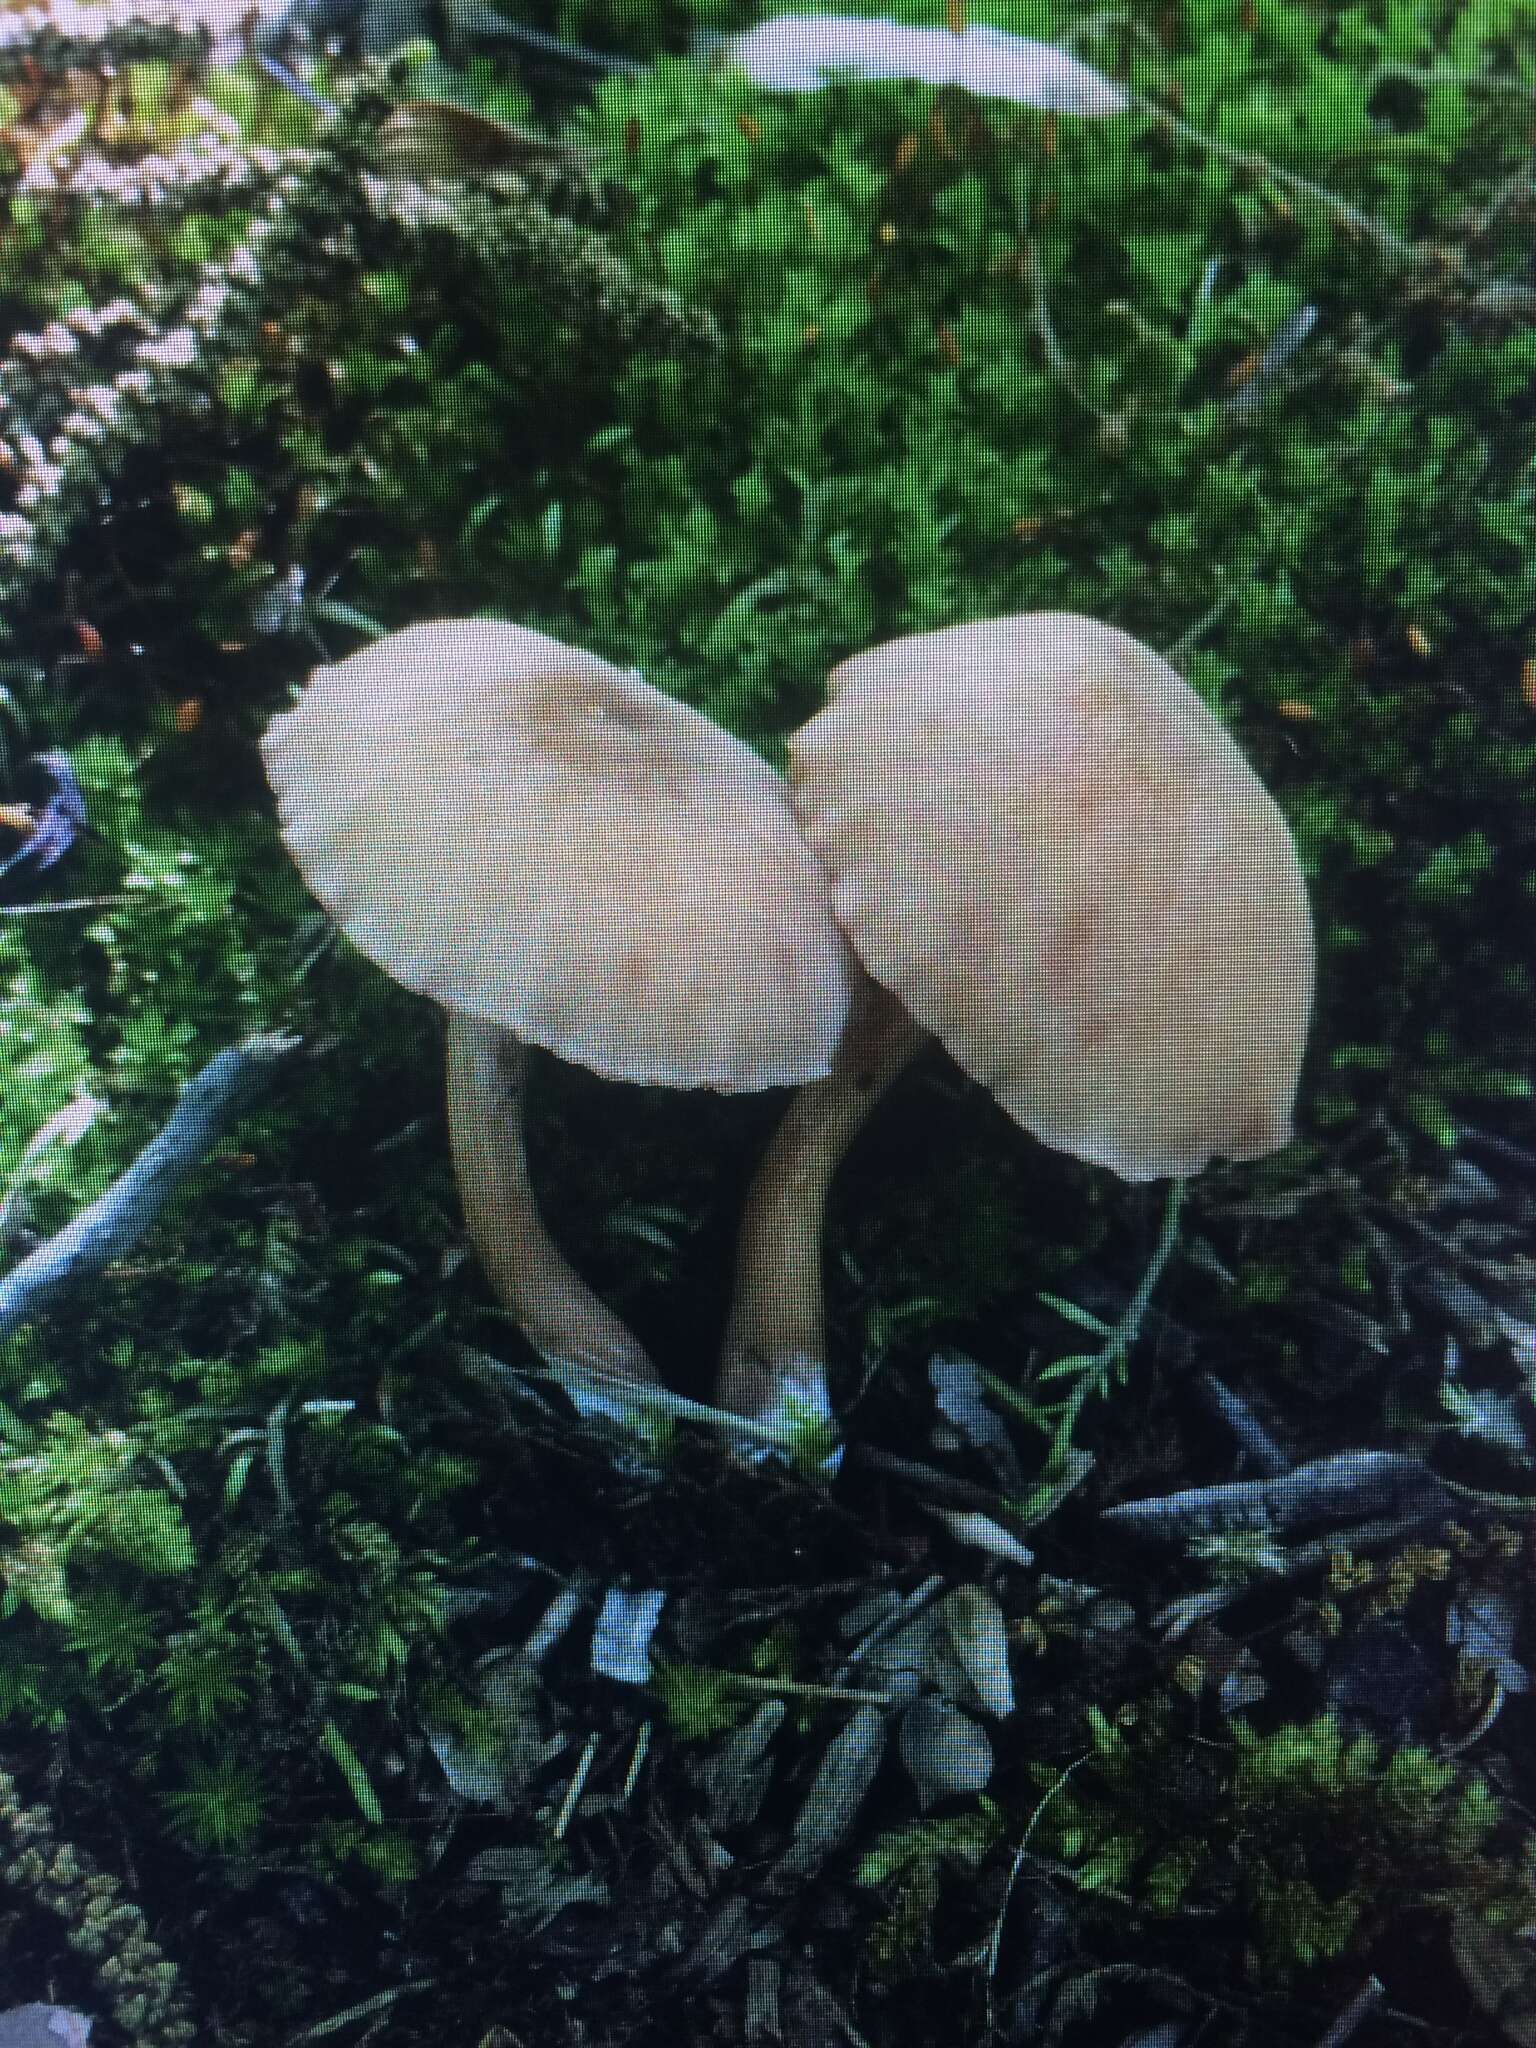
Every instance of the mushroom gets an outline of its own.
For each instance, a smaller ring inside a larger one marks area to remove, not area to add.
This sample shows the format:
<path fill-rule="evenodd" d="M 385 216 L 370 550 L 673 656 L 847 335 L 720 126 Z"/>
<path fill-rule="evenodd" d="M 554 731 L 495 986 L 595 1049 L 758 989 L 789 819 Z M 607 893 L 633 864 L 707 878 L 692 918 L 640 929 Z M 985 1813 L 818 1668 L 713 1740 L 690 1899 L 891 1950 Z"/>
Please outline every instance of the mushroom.
<path fill-rule="evenodd" d="M 469 1232 L 493 1287 L 543 1358 L 653 1382 L 657 1374 L 638 1342 L 565 1261 L 538 1215 L 523 1140 L 526 1046 L 535 1044 L 614 1080 L 730 1092 L 802 1085 L 828 1073 L 850 1009 L 851 969 L 823 871 L 798 835 L 784 782 L 744 744 L 632 673 L 517 624 L 465 619 L 408 627 L 314 673 L 296 707 L 274 719 L 261 744 L 285 842 L 312 891 L 356 946 L 399 982 L 436 1000 L 446 1012 L 447 1122 Z"/>
<path fill-rule="evenodd" d="M 828 705 L 790 741 L 790 778 L 800 827 L 832 877 L 836 916 L 868 975 L 832 1076 L 805 1089 L 781 1124 L 749 1193 L 717 1398 L 741 1414 L 768 1415 L 789 1387 L 803 1400 L 825 1389 L 819 1246 L 825 1197 L 838 1162 L 882 1090 L 930 1035 L 1026 1129 L 1049 1145 L 1135 1181 L 1197 1173 L 1215 1156 L 1251 1161 L 1287 1143 L 1312 1000 L 1315 949 L 1304 881 L 1285 819 L 1224 728 L 1168 662 L 1124 632 L 1078 615 L 1036 612 L 901 638 L 849 659 L 831 674 Z"/>

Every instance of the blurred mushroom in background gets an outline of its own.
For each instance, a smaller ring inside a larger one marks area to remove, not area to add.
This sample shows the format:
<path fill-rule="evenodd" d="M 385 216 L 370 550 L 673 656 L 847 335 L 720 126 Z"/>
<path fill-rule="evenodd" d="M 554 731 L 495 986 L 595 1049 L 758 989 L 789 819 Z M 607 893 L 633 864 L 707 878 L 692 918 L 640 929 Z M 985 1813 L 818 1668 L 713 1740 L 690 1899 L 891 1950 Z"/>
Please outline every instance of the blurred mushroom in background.
<path fill-rule="evenodd" d="M 542 1224 L 529 1178 L 522 1123 L 527 1044 L 627 1083 L 736 1092 L 798 1085 L 828 1074 L 848 1017 L 852 970 L 824 871 L 801 839 L 781 776 L 709 719 L 602 659 L 515 624 L 465 619 L 408 627 L 314 674 L 296 707 L 273 720 L 261 744 L 285 842 L 311 889 L 357 947 L 398 981 L 440 1002 L 446 1014 L 447 1121 L 469 1232 L 495 1291 L 543 1357 L 654 1382 L 655 1370 L 636 1339 L 570 1267 Z"/>
<path fill-rule="evenodd" d="M 816 91 L 839 78 L 903 79 L 964 90 L 1070 116 L 1101 118 L 1126 111 L 1131 98 L 1117 82 L 1057 46 L 981 24 L 924 28 L 878 17 L 814 13 L 779 15 L 733 36 L 705 30 L 695 35 L 695 53 L 736 67 L 766 89 L 794 92 Z"/>
<path fill-rule="evenodd" d="M 843 663 L 830 677 L 828 705 L 791 740 L 791 786 L 803 833 L 832 878 L 836 916 L 870 977 L 832 1075 L 802 1092 L 771 1142 L 749 1195 L 717 1396 L 722 1406 L 767 1420 L 792 1400 L 827 1407 L 820 1246 L 825 1198 L 838 1163 L 879 1095 L 930 1034 L 1026 1129 L 1049 1145 L 1135 1181 L 1197 1173 L 1215 1156 L 1251 1161 L 1286 1144 L 1313 999 L 1314 940 L 1304 881 L 1286 820 L 1225 729 L 1168 662 L 1124 632 L 1078 615 L 1038 612 L 892 640 Z"/>

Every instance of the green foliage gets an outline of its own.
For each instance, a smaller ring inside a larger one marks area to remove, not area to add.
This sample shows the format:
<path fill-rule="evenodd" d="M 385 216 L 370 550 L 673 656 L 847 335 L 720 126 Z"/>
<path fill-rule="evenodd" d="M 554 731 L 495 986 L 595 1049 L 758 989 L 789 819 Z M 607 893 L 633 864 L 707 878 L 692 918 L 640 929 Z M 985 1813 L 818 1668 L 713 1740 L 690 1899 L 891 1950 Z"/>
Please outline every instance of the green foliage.
<path fill-rule="evenodd" d="M 733 1674 L 682 1661 L 657 1660 L 650 1682 L 672 1729 L 682 1740 L 699 1741 L 735 1727 L 750 1714 L 755 1703 L 732 1684 Z"/>
<path fill-rule="evenodd" d="M 895 1974 L 904 1973 L 924 1954 L 945 1881 L 972 1882 L 981 1865 L 1006 1837 L 1006 1816 L 993 1800 L 981 1797 L 972 1812 L 956 1817 L 918 1822 L 882 1834 L 864 1856 L 858 1868 L 858 1883 L 884 1889 L 889 1909 L 873 1931 L 868 1945 L 876 1969 Z"/>
<path fill-rule="evenodd" d="M 1468 1093 L 1469 988 L 1490 1000 L 1487 890 L 1506 883 L 1479 818 L 1510 801 L 1536 763 L 1507 654 L 1496 695 L 1457 681 L 1471 649 L 1519 631 L 1532 603 L 1529 472 L 1499 452 L 1505 413 L 1493 390 L 1520 385 L 1533 355 L 1527 334 L 1456 324 L 1457 282 L 1439 285 L 1298 181 L 1312 181 L 1392 232 L 1456 246 L 1455 208 L 1492 181 L 1475 151 L 1498 142 L 1497 96 L 1439 72 L 1422 129 L 1366 120 L 1363 71 L 1401 43 L 1367 8 L 1339 9 L 1329 37 L 1305 9 L 1267 8 L 1256 30 L 1189 8 L 1173 50 L 1131 37 L 1132 80 L 1161 95 L 1181 88 L 1190 125 L 1151 177 L 1140 123 L 1061 123 L 1045 156 L 1037 117 L 984 102 L 959 111 L 924 87 L 873 84 L 790 101 L 725 77 L 703 103 L 670 64 L 599 103 L 598 133 L 638 127 L 636 236 L 658 237 L 670 282 L 707 302 L 733 304 L 745 363 L 703 380 L 668 363 L 636 363 L 588 451 L 589 492 L 565 477 L 559 563 L 573 602 L 553 624 L 631 660 L 774 752 L 779 733 L 815 706 L 827 662 L 875 637 L 997 611 L 1052 605 L 1112 616 L 1164 646 L 1214 614 L 1186 662 L 1269 768 L 1298 830 L 1338 965 L 1324 961 L 1324 995 L 1341 991 L 1391 1062 L 1344 1076 L 1326 1106 L 1333 1121 L 1386 1095 L 1437 1137 Z M 1234 418 L 1226 375 L 1304 304 L 1320 308 L 1319 332 L 1268 401 Z M 1414 16 L 1411 65 L 1517 30 L 1515 10 L 1468 23 L 1442 9 Z M 1402 907 L 1376 974 L 1348 917 L 1363 878 Z M 1407 305 L 1436 304 L 1450 310 L 1445 344 L 1409 384 L 1402 374 Z M 1038 7 L 995 6 L 987 19 L 1035 34 L 1060 28 Z M 1446 979 L 1443 949 L 1452 926 L 1474 945 L 1465 980 Z M 1521 1030 L 1498 973 L 1482 1030 Z M 1271 154 L 1271 180 L 1221 152 L 1234 148 Z M 1077 47 L 1099 61 L 1126 47 L 1086 32 Z M 1364 623 L 1376 654 L 1360 675 L 1349 650 Z M 1515 261 L 1507 235 L 1473 264 Z M 1043 306 L 1060 352 L 1041 344 Z"/>
<path fill-rule="evenodd" d="M 316 1867 L 329 1871 L 344 1871 L 349 1864 L 366 1871 L 379 1885 L 395 1887 L 421 1877 L 424 1861 L 421 1847 L 404 1828 L 393 1826 L 376 1827 L 357 1822 L 325 1821 L 314 1830 L 312 1854 Z"/>
<path fill-rule="evenodd" d="M 153 1673 L 169 1729 L 209 1734 L 236 1721 L 248 1710 L 253 1694 L 270 1680 L 268 1663 L 238 1611 L 204 1596 L 195 1603 L 186 1625 L 171 1637 Z"/>
<path fill-rule="evenodd" d="M 270 1807 L 270 1790 L 259 1768 L 228 1756 L 215 1756 L 187 1763 L 179 1787 L 163 1794 L 161 1802 L 176 1832 L 197 1847 L 224 1853 L 249 1847 L 260 1832 Z"/>
<path fill-rule="evenodd" d="M 386 1816 L 375 1784 L 378 1734 L 401 1711 L 408 1672 L 433 1666 L 449 1588 L 468 1554 L 443 1506 L 479 1477 L 478 1462 L 427 1449 L 409 1461 L 401 1432 L 359 1413 L 357 1400 L 335 1396 L 338 1355 L 349 1357 L 344 1325 L 222 1359 L 160 1359 L 150 1347 L 117 1342 L 108 1405 L 141 1411 L 129 1428 L 91 1427 L 70 1411 L 48 1405 L 35 1423 L 13 1422 L 25 1445 L 0 1461 L 0 1558 L 9 1623 L 0 1653 L 0 1715 L 46 1727 L 67 1718 L 80 1734 L 110 1717 L 176 1834 L 219 1854 L 248 1846 L 263 1832 L 275 1784 L 317 1792 L 317 1819 L 335 1802 L 384 1834 Z M 31 1411 L 55 1392 L 50 1376 L 17 1372 L 12 1398 Z M 354 1258 L 362 1301 L 380 1251 Z M 355 1333 L 372 1363 L 371 1315 L 364 1312 Z M 13 1364 L 37 1363 L 34 1345 L 15 1344 Z M 238 1766 L 227 1746 L 239 1736 Z"/>
<path fill-rule="evenodd" d="M 1080 1893 L 1115 1892 L 1162 1916 L 1194 1905 L 1236 1908 L 1267 1976 L 1279 1982 L 1343 1953 L 1360 1952 L 1395 1920 L 1406 1902 L 1448 1914 L 1468 1909 L 1501 1925 L 1536 1909 L 1529 1871 L 1495 1846 L 1501 1808 L 1486 1780 L 1415 1745 L 1387 1748 L 1367 1733 L 1348 1736 L 1332 1716 L 1260 1733 L 1236 1721 L 1227 1753 L 1181 1739 L 1167 1708 L 1154 1703 L 1149 1713 L 1114 1722 L 1096 1707 L 1088 1712 L 1093 1747 L 1083 1766 L 1064 1775 L 1043 1765 L 1034 1774 L 1043 1795 L 1030 1828 L 1034 1849 L 1066 1865 Z"/>
<path fill-rule="evenodd" d="M 337 599 L 385 624 L 486 602 L 635 664 L 773 754 L 817 700 L 828 663 L 874 637 L 1006 609 L 1051 605 L 1109 615 L 1181 656 L 1268 771 L 1300 834 L 1325 927 L 1324 999 L 1350 997 L 1349 1039 L 1391 1058 L 1331 1069 L 1316 1109 L 1334 1127 L 1384 1099 L 1435 1138 L 1517 1063 L 1481 1055 L 1467 1001 L 1475 988 L 1483 1038 L 1517 1034 L 1526 998 L 1487 939 L 1489 897 L 1522 879 L 1487 814 L 1513 803 L 1536 763 L 1507 648 L 1531 610 L 1532 502 L 1506 406 L 1536 357 L 1521 325 L 1469 313 L 1478 286 L 1518 259 L 1518 222 L 1500 210 L 1469 240 L 1468 210 L 1499 191 L 1513 145 L 1481 53 L 1523 47 L 1519 7 L 1418 10 L 1409 29 L 1374 6 L 1267 7 L 1255 25 L 1201 5 L 1127 32 L 1000 0 L 984 18 L 1028 35 L 1059 35 L 1185 121 L 1044 122 L 1032 111 L 888 81 L 788 97 L 669 56 L 576 120 L 635 201 L 615 247 L 731 323 L 732 350 L 714 367 L 646 353 L 617 366 L 570 341 L 531 350 L 529 305 L 471 309 L 387 264 L 332 301 L 302 303 L 225 389 L 222 445 L 173 434 L 142 541 L 123 535 L 136 592 L 87 563 L 87 615 L 143 640 L 173 617 L 197 628 L 172 654 L 165 691 L 218 689 L 220 742 L 251 734 L 303 657 L 252 634 L 251 607 L 290 561 L 341 572 Z M 164 795 L 196 779 L 203 742 L 166 730 L 167 703 L 116 752 L 80 705 L 89 789 L 123 861 L 92 860 L 131 903 L 66 934 L 5 930 L 45 1071 L 5 1106 L 11 1158 L 80 1084 L 158 1098 L 243 1014 L 273 1016 L 288 1002 L 282 946 L 303 901 L 262 824 L 167 819 Z M 679 52 L 695 27 L 742 26 L 741 6 L 591 6 L 561 10 L 591 40 Z M 1304 305 L 1320 325 L 1264 401 L 1234 414 L 1228 377 Z M 256 141 L 300 136 L 308 112 L 242 71 L 211 86 Z M 126 1119 L 46 1167 L 75 1195 L 133 1141 Z M 110 205 L 81 218 L 78 235 L 131 234 L 136 275 L 163 271 L 167 255 Z M 176 132 L 162 75 L 142 66 L 132 116 L 157 141 Z M 1374 100 L 1384 63 L 1427 80 L 1390 116 Z M 516 114 L 519 100 L 481 64 L 474 78 L 490 109 Z M 243 217 L 229 208 L 195 222 L 226 242 Z M 19 286 L 71 273 L 16 256 Z M 102 290 L 89 255 L 70 290 L 76 303 Z M 1392 914 L 1358 917 L 1366 891 L 1386 890 Z"/>
<path fill-rule="evenodd" d="M 988 1381 L 991 1393 L 1045 1438 L 1044 1452 L 1028 1495 L 1016 1504 L 1018 1512 L 1030 1523 L 1043 1521 L 1093 1472 L 1094 1456 L 1076 1437 L 1084 1411 L 1126 1380 L 1131 1352 L 1159 1280 L 1176 1246 L 1185 1183 L 1174 1179 L 1166 1197 L 1159 1241 L 1118 1323 L 1113 1325 L 1068 1299 L 1043 1291 L 1038 1298 L 1055 1316 L 1096 1340 L 1094 1349 L 1066 1354 L 1033 1372 L 1025 1389 L 1015 1388 L 994 1377 Z"/>
<path fill-rule="evenodd" d="M 12 1615 L 23 1602 L 44 1620 L 64 1624 L 76 1622 L 76 1610 L 66 1582 L 67 1563 L 115 1558 L 152 1577 L 189 1570 L 194 1551 L 179 1505 L 165 1487 L 134 1483 L 144 1466 L 142 1448 L 121 1430 L 93 1431 L 80 1419 L 63 1412 L 52 1415 L 29 1449 L 0 1462 L 0 1519 L 8 1528 L 0 1543 L 0 1568 L 7 1583 L 3 1611 Z"/>

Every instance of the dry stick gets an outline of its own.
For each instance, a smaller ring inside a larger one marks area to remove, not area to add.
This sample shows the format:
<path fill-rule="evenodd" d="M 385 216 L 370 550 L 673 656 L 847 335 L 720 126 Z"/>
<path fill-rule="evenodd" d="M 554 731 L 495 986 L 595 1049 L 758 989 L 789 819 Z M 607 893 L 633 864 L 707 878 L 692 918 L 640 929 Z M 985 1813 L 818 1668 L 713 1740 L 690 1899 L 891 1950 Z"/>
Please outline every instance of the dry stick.
<path fill-rule="evenodd" d="M 628 1328 L 583 1281 L 556 1246 L 540 1215 L 531 1182 L 524 1138 L 527 1050 L 512 1033 L 481 1019 L 448 1010 L 445 1046 L 447 1114 L 450 1141 L 468 1231 L 493 1289 L 538 1354 L 552 1367 L 580 1367 L 654 1385 L 656 1370 Z"/>
<path fill-rule="evenodd" d="M 1270 1434 L 1248 1403 L 1213 1372 L 1206 1370 L 1196 1374 L 1193 1382 L 1194 1390 L 1205 1406 L 1232 1434 L 1241 1450 L 1249 1457 L 1263 1479 L 1281 1478 L 1293 1468 L 1293 1462 Z"/>
<path fill-rule="evenodd" d="M 884 1092 L 928 1039 L 895 998 L 869 980 L 859 991 L 830 1076 L 802 1088 L 793 1099 L 748 1190 L 738 1244 L 733 1301 L 716 1389 L 719 1406 L 764 1421 L 790 1423 L 808 1411 L 824 1421 L 832 1417 L 825 1376 L 825 1331 L 821 1263 L 823 1219 L 830 1185 L 844 1154 Z"/>
<path fill-rule="evenodd" d="M 169 1199 L 215 1141 L 266 1089 L 278 1065 L 298 1050 L 301 1040 L 284 1032 L 256 1035 L 216 1055 L 187 1085 L 168 1123 L 112 1186 L 0 1281 L 0 1340 L 59 1297 L 100 1272 L 127 1253 L 155 1223 Z"/>
<path fill-rule="evenodd" d="M 1076 402 L 1108 428 L 1112 425 L 1111 416 L 1091 399 L 1058 337 L 1053 322 L 1038 253 L 1032 239 L 1026 236 L 1023 241 L 1023 252 L 1026 259 L 1036 331 L 1048 367 Z"/>
<path fill-rule="evenodd" d="M 896 1696 L 887 1692 L 879 1692 L 777 1678 L 763 1678 L 748 1674 L 727 1671 L 714 1674 L 723 1689 L 759 1695 L 769 1699 L 792 1698 L 811 1701 L 868 1704 L 887 1707 L 897 1704 Z"/>
<path fill-rule="evenodd" d="M 1143 1538 L 1170 1542 L 1196 1537 L 1225 1536 L 1245 1531 L 1279 1534 L 1311 1522 L 1337 1527 L 1357 1518 L 1404 1513 L 1449 1513 L 1450 1492 L 1420 1459 L 1403 1453 L 1347 1450 L 1309 1462 L 1277 1478 L 1202 1487 L 1122 1503 L 1101 1512 L 1100 1521 Z"/>
<path fill-rule="evenodd" d="M 1373 1973 L 1316 2044 L 1316 2048 L 1342 2048 L 1381 2003 L 1385 1995 L 1385 1985 Z"/>

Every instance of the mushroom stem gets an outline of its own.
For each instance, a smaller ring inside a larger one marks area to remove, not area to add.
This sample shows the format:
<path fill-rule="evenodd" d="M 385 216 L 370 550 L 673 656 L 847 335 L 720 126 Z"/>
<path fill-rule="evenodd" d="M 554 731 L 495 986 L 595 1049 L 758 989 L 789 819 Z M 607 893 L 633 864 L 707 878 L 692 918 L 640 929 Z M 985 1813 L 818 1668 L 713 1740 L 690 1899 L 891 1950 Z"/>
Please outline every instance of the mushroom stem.
<path fill-rule="evenodd" d="M 446 1088 L 449 1137 L 469 1234 L 496 1296 L 512 1312 L 533 1348 L 551 1365 L 574 1364 L 654 1385 L 659 1375 L 626 1325 L 592 1292 L 557 1248 L 539 1213 L 530 1178 L 524 1137 L 527 1049 L 515 1035 L 494 1024 L 456 1011 L 446 1012 Z"/>
<path fill-rule="evenodd" d="M 719 1406 L 765 1422 L 791 1423 L 809 1413 L 826 1422 L 833 1417 L 825 1375 L 825 1336 L 821 1258 L 824 1213 L 831 1182 L 845 1153 L 879 1099 L 928 1038 L 893 995 L 868 979 L 859 988 L 829 1076 L 798 1091 L 771 1140 L 748 1192 L 738 1242 L 733 1300 L 716 1387 Z"/>

